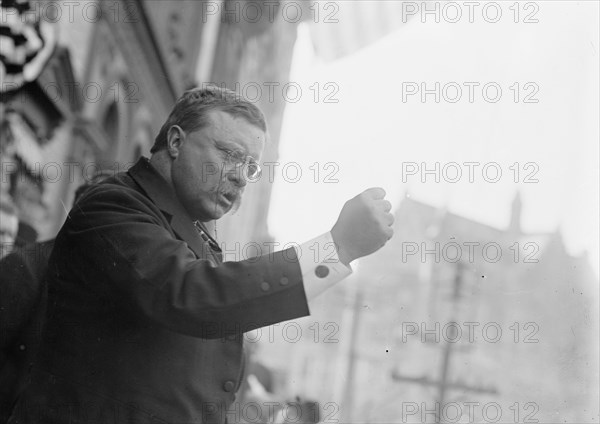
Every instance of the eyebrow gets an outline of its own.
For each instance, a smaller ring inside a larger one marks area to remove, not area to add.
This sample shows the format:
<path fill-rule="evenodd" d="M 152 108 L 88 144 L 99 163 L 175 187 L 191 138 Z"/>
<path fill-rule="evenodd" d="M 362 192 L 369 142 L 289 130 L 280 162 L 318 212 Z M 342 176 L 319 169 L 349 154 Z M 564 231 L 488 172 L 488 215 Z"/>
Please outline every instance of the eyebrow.
<path fill-rule="evenodd" d="M 224 149 L 235 151 L 241 151 L 245 156 L 249 156 L 247 151 L 240 145 L 239 144 L 232 141 L 226 141 L 218 140 L 214 138 L 210 137 L 211 140 L 216 147 L 221 150 Z"/>

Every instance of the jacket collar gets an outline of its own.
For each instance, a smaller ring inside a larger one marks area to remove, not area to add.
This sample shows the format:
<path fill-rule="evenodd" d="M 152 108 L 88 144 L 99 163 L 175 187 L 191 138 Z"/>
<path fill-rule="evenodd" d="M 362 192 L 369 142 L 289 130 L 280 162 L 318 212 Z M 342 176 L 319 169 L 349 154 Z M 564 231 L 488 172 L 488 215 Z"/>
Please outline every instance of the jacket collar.
<path fill-rule="evenodd" d="M 141 157 L 135 165 L 127 171 L 131 177 L 142 189 L 150 199 L 169 219 L 172 229 L 182 240 L 186 242 L 193 252 L 200 258 L 207 258 L 217 256 L 200 236 L 194 225 L 193 220 L 176 197 L 172 189 L 167 182 L 152 165 L 147 157 Z"/>

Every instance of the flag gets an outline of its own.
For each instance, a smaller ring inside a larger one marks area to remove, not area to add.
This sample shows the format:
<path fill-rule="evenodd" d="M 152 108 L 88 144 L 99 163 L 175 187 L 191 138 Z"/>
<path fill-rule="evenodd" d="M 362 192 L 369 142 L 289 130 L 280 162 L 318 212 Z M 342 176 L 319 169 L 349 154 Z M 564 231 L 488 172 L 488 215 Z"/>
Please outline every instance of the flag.
<path fill-rule="evenodd" d="M 40 13 L 32 11 L 28 0 L 3 0 L 0 9 L 0 92 L 7 92 L 15 90 L 27 83 L 35 80 L 41 73 L 45 65 L 55 49 L 57 36 L 54 25 L 40 18 Z"/>

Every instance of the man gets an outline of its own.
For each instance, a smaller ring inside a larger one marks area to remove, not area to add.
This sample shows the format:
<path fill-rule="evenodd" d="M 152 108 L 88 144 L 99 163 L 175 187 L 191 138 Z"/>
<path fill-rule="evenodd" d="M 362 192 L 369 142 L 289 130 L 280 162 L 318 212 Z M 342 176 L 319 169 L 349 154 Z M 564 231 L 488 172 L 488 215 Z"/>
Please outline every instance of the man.
<path fill-rule="evenodd" d="M 47 291 L 46 281 L 43 277 L 54 241 L 36 242 L 16 249 L 0 261 L 0 274 L 2 278 L 0 284 L 0 424 L 6 423 L 18 395 L 26 386 L 30 370 L 38 352 L 46 313 Z"/>
<path fill-rule="evenodd" d="M 157 136 L 150 160 L 142 159 L 128 171 L 89 189 L 75 206 L 56 239 L 49 266 L 50 309 L 47 333 L 42 349 L 43 354 L 29 386 L 19 400 L 10 423 L 224 423 L 227 408 L 233 402 L 243 374 L 242 334 L 247 331 L 309 314 L 308 301 L 349 274 L 350 261 L 378 250 L 392 236 L 390 206 L 381 189 L 370 189 L 347 202 L 331 232 L 300 246 L 247 261 L 222 263 L 220 250 L 203 224 L 220 218 L 239 202 L 248 177 L 257 178 L 266 135 L 265 119 L 257 107 L 227 90 L 214 87 L 187 91 L 179 100 Z M 316 241 L 321 248 L 318 264 L 308 250 Z"/>
<path fill-rule="evenodd" d="M 0 259 L 9 254 L 14 247 L 17 235 L 19 223 L 17 214 L 16 213 L 16 209 L 12 203 L 0 198 Z"/>
<path fill-rule="evenodd" d="M 22 248 L 37 241 L 38 237 L 38 231 L 35 227 L 46 220 L 47 208 L 43 200 L 44 190 L 44 183 L 42 177 L 31 172 L 25 165 L 21 159 L 17 158 L 16 161 L 17 167 L 17 171 L 10 174 L 10 188 L 9 193 L 13 200 L 16 208 L 18 210 L 19 224 L 15 243 L 15 247 Z"/>
<path fill-rule="evenodd" d="M 54 245 L 54 238 L 40 242 L 34 242 L 16 248 L 8 255 L 0 259 L 0 274 L 3 278 L 0 282 L 0 339 L 0 424 L 6 423 L 16 400 L 27 384 L 32 365 L 36 359 L 41 341 L 42 331 L 45 324 L 48 289 L 45 277 L 48 265 L 48 261 Z M 106 176 L 97 174 L 92 181 L 81 186 L 75 191 L 74 199 L 76 202 L 83 192 L 93 184 L 102 181 Z"/>

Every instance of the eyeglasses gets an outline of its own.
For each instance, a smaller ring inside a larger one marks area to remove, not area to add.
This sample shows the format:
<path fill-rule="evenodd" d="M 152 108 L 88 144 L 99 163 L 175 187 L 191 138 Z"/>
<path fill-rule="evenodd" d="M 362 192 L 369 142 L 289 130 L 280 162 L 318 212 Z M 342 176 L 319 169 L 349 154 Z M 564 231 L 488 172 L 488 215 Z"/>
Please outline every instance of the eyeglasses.
<path fill-rule="evenodd" d="M 242 151 L 219 148 L 224 154 L 224 157 L 227 164 L 241 170 L 243 176 L 250 180 L 257 180 L 262 175 L 262 169 L 252 156 L 246 156 Z"/>

